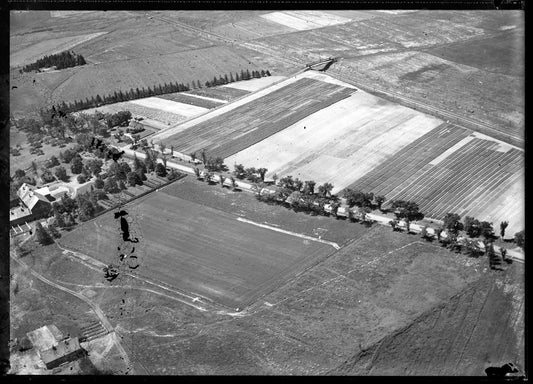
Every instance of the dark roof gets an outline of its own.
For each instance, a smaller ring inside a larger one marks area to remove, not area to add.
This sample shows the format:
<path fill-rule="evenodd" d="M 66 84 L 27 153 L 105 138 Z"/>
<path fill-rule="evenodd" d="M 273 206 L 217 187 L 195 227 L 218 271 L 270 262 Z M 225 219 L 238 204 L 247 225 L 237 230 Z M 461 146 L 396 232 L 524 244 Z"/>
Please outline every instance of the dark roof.
<path fill-rule="evenodd" d="M 78 339 L 79 338 L 76 337 L 62 340 L 55 346 L 40 353 L 42 361 L 46 364 L 61 358 L 77 351 L 82 350 Z"/>

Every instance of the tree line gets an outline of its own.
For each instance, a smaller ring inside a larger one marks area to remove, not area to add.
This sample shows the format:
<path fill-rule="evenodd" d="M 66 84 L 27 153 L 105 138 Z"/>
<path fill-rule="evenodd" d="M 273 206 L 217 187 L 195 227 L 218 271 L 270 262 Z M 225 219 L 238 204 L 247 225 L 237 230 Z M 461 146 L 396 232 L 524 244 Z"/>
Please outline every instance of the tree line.
<path fill-rule="evenodd" d="M 166 83 L 146 87 L 132 89 L 131 87 L 129 91 L 115 91 L 111 94 L 101 96 L 98 94 L 84 100 L 77 100 L 68 103 L 64 101 L 58 105 L 54 105 L 48 109 L 41 110 L 41 115 L 44 122 L 50 123 L 50 120 L 54 117 L 86 109 L 99 107 L 103 105 L 149 97 L 172 93 L 184 92 L 191 90 L 191 84 L 186 84 L 175 82 Z M 234 77 L 232 73 L 217 77 L 215 76 L 213 80 L 204 82 L 205 87 L 211 87 L 226 84 L 237 81 L 263 77 L 271 75 L 269 71 L 262 70 L 258 71 L 254 70 L 251 72 L 248 70 L 241 70 L 240 74 L 236 72 Z M 200 80 L 192 81 L 192 88 L 196 89 L 202 87 Z"/>
<path fill-rule="evenodd" d="M 49 55 L 37 60 L 36 62 L 27 65 L 22 68 L 19 72 L 25 72 L 38 71 L 42 68 L 49 68 L 55 66 L 59 70 L 70 67 L 85 65 L 86 63 L 84 57 L 80 54 L 76 54 L 70 51 L 63 51 L 63 52 L 56 54 Z"/>

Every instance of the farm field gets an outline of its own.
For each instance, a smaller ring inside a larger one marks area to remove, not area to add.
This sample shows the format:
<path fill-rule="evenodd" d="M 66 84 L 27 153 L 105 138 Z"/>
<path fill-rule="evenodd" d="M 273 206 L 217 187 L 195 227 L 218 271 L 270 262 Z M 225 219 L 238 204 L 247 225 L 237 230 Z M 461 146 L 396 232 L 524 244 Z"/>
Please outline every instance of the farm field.
<path fill-rule="evenodd" d="M 280 11 L 261 15 L 260 17 L 293 29 L 296 30 L 305 30 L 319 28 L 327 26 L 345 23 L 351 21 L 347 18 L 339 15 L 321 11 Z"/>
<path fill-rule="evenodd" d="M 210 109 L 223 105 L 226 102 L 222 100 L 218 101 L 215 99 L 204 97 L 199 97 L 181 92 L 177 92 L 179 93 L 174 93 L 162 95 L 159 95 L 158 98 L 183 103 L 200 107 Z"/>
<path fill-rule="evenodd" d="M 268 169 L 267 177 L 276 174 L 280 177 L 290 175 L 305 180 L 313 180 L 320 184 L 330 182 L 334 185 L 333 193 L 340 191 L 382 162 L 388 159 L 397 151 L 441 124 L 440 120 L 405 107 L 381 99 L 359 90 L 349 97 L 304 118 L 296 123 L 258 143 L 227 158 L 226 164 L 242 164 L 246 167 L 264 167 Z"/>
<path fill-rule="evenodd" d="M 164 112 L 175 114 L 189 118 L 203 113 L 209 110 L 206 108 L 200 107 L 189 104 L 164 99 L 157 97 L 151 97 L 147 98 L 139 99 L 129 101 L 129 103 L 152 109 L 160 110 Z"/>
<path fill-rule="evenodd" d="M 304 77 L 298 79 L 289 85 L 282 86 L 272 92 L 225 112 L 198 123 L 167 138 L 168 145 L 172 144 L 177 151 L 183 153 L 190 153 L 204 149 L 212 156 L 225 158 L 248 147 L 289 126 L 309 115 L 349 96 L 355 90 L 309 78 Z M 266 110 L 261 107 L 265 105 L 270 107 Z"/>
<path fill-rule="evenodd" d="M 272 21 L 258 15 L 233 22 L 217 26 L 212 29 L 213 32 L 226 37 L 241 40 L 247 40 L 262 37 L 272 36 L 287 33 L 295 32 L 297 30 L 288 26 Z"/>
<path fill-rule="evenodd" d="M 232 308 L 243 308 L 270 291 L 286 279 L 335 249 L 331 246 L 239 222 L 236 216 L 181 199 L 164 188 L 158 192 L 148 195 L 125 207 L 133 218 L 135 226 L 141 229 L 141 240 L 149 254 L 144 255 L 140 275 L 162 282 L 186 292 L 205 297 Z M 97 218 L 94 222 L 78 228 L 62 237 L 62 243 L 65 247 L 82 251 L 105 263 L 111 263 L 116 257 L 116 246 L 120 235 L 117 221 L 111 212 Z"/>
<path fill-rule="evenodd" d="M 287 77 L 281 76 L 270 76 L 261 78 L 242 81 L 232 83 L 221 86 L 231 88 L 252 92 L 256 91 L 271 85 L 272 83 L 279 82 Z"/>
<path fill-rule="evenodd" d="M 228 87 L 218 86 L 220 87 L 207 88 L 195 89 L 183 94 L 187 94 L 209 98 L 222 101 L 223 102 L 229 102 L 246 95 L 250 93 L 249 91 L 235 88 L 233 87 Z"/>
<path fill-rule="evenodd" d="M 524 121 L 523 78 L 485 71 L 471 66 L 457 64 L 423 52 L 406 51 L 399 53 L 384 54 L 361 59 L 343 60 L 340 72 L 358 77 L 366 84 L 373 84 L 407 95 L 416 95 L 415 98 L 428 104 L 485 121 L 497 127 L 497 132 L 490 131 L 485 134 L 498 135 L 498 131 L 503 135 L 495 137 L 506 141 L 506 133 L 524 138 Z M 472 41 L 470 45 L 476 45 Z"/>
<path fill-rule="evenodd" d="M 443 124 L 404 147 L 353 183 L 349 187 L 386 196 L 388 202 L 394 199 L 411 200 L 417 202 L 422 212 L 428 217 L 441 220 L 447 212 L 455 212 L 463 217 L 470 216 L 491 222 L 497 227 L 501 221 L 509 221 L 507 233 L 512 234 L 523 229 L 525 224 L 524 211 L 524 154 L 522 150 L 455 126 Z"/>

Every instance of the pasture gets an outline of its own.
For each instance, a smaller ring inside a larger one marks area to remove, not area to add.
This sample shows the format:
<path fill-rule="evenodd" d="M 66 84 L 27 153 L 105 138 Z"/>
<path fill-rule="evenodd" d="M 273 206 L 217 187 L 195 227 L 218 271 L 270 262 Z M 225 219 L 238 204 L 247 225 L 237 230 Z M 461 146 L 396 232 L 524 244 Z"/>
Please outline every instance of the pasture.
<path fill-rule="evenodd" d="M 313 180 L 321 184 L 327 182 L 334 184 L 334 194 L 346 187 L 377 165 L 388 159 L 397 151 L 441 124 L 440 120 L 405 107 L 381 99 L 359 90 L 351 96 L 304 118 L 283 130 L 254 145 L 227 158 L 226 164 L 242 164 L 246 167 L 264 167 L 268 169 L 267 177 L 275 173 L 280 177 L 290 175 L 305 180 Z"/>
<path fill-rule="evenodd" d="M 261 15 L 260 17 L 282 25 L 298 31 L 319 28 L 327 26 L 350 22 L 350 19 L 331 13 L 320 11 L 301 11 L 280 11 Z"/>
<path fill-rule="evenodd" d="M 524 229 L 524 151 L 492 139 L 449 124 L 443 124 L 404 147 L 356 181 L 349 187 L 386 196 L 388 202 L 394 199 L 411 200 L 417 202 L 422 212 L 428 217 L 441 220 L 447 212 L 459 213 L 463 218 L 468 215 L 494 223 L 496 230 L 502 220 L 509 221 L 508 235 Z"/>
<path fill-rule="evenodd" d="M 175 150 L 186 154 L 204 149 L 211 156 L 225 158 L 248 147 L 297 122 L 309 115 L 350 96 L 355 90 L 334 84 L 306 77 L 302 77 L 287 85 L 282 84 L 275 90 L 198 123 L 171 136 L 166 139 L 167 146 L 174 145 Z"/>
<path fill-rule="evenodd" d="M 189 94 L 191 95 L 205 97 L 216 100 L 219 100 L 223 102 L 229 102 L 246 95 L 251 92 L 245 90 L 239 89 L 232 87 L 228 87 L 218 86 L 220 87 L 205 88 L 195 89 L 183 94 Z"/>
<path fill-rule="evenodd" d="M 123 207 L 129 212 L 128 219 L 140 232 L 140 247 L 147 252 L 141 256 L 142 261 L 137 273 L 152 280 L 165 283 L 182 291 L 210 299 L 231 308 L 243 308 L 269 292 L 292 276 L 335 250 L 331 246 L 239 222 L 237 216 L 181 199 L 164 188 Z M 63 236 L 62 243 L 65 247 L 79 250 L 105 263 L 117 262 L 117 245 L 121 236 L 119 221 L 113 218 L 113 212 L 109 212 Z"/>

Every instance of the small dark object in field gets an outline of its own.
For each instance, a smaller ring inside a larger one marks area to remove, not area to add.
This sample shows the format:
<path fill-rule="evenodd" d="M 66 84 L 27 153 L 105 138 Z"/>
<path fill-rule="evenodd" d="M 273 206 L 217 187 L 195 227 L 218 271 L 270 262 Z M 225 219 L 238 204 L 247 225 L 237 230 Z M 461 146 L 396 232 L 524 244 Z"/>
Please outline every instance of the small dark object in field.
<path fill-rule="evenodd" d="M 505 364 L 500 367 L 489 367 L 485 369 L 485 373 L 489 376 L 498 377 L 504 377 L 508 374 L 511 373 L 515 373 L 519 372 L 518 368 L 512 363 L 508 363 L 506 364 Z"/>

